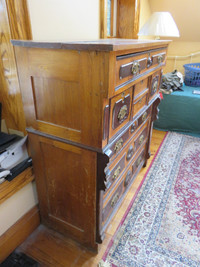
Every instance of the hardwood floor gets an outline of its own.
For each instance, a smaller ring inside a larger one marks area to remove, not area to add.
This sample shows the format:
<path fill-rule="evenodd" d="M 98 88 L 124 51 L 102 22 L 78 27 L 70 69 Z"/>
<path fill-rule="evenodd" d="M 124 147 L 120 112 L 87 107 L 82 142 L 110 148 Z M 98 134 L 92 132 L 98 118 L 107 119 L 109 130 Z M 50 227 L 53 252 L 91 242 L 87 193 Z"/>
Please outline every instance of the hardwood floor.
<path fill-rule="evenodd" d="M 36 260 L 41 263 L 40 267 L 66 267 L 81 266 L 88 267 L 97 266 L 103 255 L 123 216 L 130 202 L 135 194 L 138 187 L 148 168 L 166 133 L 161 131 L 153 130 L 151 146 L 151 156 L 145 168 L 143 168 L 130 188 L 130 189 L 119 210 L 113 219 L 108 228 L 106 232 L 106 236 L 104 241 L 99 249 L 99 253 L 96 255 L 78 245 L 74 242 L 66 238 L 52 230 L 48 229 L 41 224 L 18 249 L 18 251 L 23 251 L 23 252 Z"/>

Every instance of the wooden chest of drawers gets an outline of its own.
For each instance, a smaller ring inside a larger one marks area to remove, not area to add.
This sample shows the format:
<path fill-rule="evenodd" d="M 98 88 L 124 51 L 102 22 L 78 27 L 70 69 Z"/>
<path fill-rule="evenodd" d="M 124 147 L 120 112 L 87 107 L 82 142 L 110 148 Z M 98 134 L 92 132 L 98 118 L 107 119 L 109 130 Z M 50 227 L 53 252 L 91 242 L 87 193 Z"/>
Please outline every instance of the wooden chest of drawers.
<path fill-rule="evenodd" d="M 129 187 L 149 157 L 149 152 L 152 124 L 156 117 L 159 100 L 158 90 L 163 66 L 166 60 L 168 41 L 142 41 L 134 40 L 111 39 L 92 42 L 57 43 L 22 41 L 12 41 L 15 47 L 18 70 L 31 151 L 36 180 L 42 222 L 58 231 L 75 239 L 82 244 L 95 250 L 97 249 L 97 243 L 102 242 L 105 230 L 120 204 Z"/>

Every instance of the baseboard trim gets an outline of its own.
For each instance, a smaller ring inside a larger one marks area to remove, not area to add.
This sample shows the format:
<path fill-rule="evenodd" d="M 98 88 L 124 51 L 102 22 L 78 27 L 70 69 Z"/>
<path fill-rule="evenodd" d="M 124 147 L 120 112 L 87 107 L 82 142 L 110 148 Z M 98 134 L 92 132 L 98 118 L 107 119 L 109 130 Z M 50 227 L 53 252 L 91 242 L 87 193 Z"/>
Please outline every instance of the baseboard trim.
<path fill-rule="evenodd" d="M 0 263 L 6 259 L 10 254 L 14 250 L 38 227 L 40 223 L 39 210 L 38 206 L 35 206 L 30 210 L 23 216 L 12 226 L 2 235 L 0 237 Z"/>

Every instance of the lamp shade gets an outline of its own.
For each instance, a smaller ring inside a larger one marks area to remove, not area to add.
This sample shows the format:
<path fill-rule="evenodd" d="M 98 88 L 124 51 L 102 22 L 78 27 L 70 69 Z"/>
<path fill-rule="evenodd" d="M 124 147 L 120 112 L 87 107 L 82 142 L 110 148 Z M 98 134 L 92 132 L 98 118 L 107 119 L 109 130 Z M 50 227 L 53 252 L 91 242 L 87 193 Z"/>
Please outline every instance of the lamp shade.
<path fill-rule="evenodd" d="M 149 19 L 143 26 L 139 32 L 138 35 L 141 36 L 161 36 L 178 37 L 180 36 L 179 31 L 174 20 L 172 16 L 169 12 L 154 12 Z"/>

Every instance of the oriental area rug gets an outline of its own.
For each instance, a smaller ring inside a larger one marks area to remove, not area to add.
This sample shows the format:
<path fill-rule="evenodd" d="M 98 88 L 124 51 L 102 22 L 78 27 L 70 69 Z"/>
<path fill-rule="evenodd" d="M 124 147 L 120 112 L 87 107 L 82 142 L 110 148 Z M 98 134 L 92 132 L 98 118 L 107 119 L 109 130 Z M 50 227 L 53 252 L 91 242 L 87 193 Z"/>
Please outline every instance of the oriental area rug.
<path fill-rule="evenodd" d="M 118 267 L 135 266 L 154 266 L 161 267 L 170 266 L 181 267 L 185 266 L 196 267 L 200 267 L 200 138 L 169 132 L 166 136 L 152 163 L 143 180 L 143 183 L 136 197 L 129 206 L 116 232 L 107 249 L 99 266 L 114 266 Z"/>

